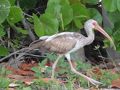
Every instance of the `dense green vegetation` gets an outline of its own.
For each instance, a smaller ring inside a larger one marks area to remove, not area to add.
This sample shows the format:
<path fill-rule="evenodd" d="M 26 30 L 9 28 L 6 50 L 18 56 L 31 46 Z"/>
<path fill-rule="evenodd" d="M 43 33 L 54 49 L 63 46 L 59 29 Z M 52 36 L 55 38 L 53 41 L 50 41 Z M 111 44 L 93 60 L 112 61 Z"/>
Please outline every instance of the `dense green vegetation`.
<path fill-rule="evenodd" d="M 74 0 L 48 0 L 47 6 L 44 12 L 44 8 L 41 15 L 41 11 L 36 9 L 37 2 L 38 4 L 39 2 L 41 6 L 37 7 L 37 8 L 41 8 L 44 7 L 45 9 L 45 5 L 46 4 L 42 3 L 46 1 L 38 0 L 13 0 L 1 0 L 0 3 L 0 43 L 1 41 L 0 48 L 0 56 L 5 56 L 12 50 L 10 49 L 12 46 L 12 49 L 21 47 L 21 40 L 28 36 L 33 40 L 35 39 L 34 36 L 39 37 L 43 35 L 50 35 L 58 32 L 65 31 L 77 31 L 82 28 L 85 21 L 91 18 L 96 20 L 100 23 L 102 23 L 102 17 L 98 11 L 94 8 L 88 8 L 87 9 L 86 4 L 92 4 L 90 5 L 97 4 L 98 2 L 98 0 Z M 111 27 L 105 26 L 104 27 L 107 32 L 112 36 L 114 40 L 118 51 L 120 50 L 120 41 L 119 36 L 120 32 L 119 27 L 120 20 L 119 16 L 120 12 L 120 1 L 118 0 L 103 0 L 103 5 L 108 14 L 109 19 L 110 17 L 111 23 Z M 35 32 L 35 36 L 33 33 L 31 35 L 31 32 Z"/>

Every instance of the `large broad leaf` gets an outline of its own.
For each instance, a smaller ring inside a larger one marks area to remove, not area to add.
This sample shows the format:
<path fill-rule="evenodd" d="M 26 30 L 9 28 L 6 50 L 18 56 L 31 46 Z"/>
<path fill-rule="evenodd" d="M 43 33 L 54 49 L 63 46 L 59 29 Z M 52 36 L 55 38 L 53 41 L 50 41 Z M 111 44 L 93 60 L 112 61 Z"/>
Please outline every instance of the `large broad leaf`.
<path fill-rule="evenodd" d="M 71 5 L 76 3 L 80 3 L 80 0 L 69 0 L 69 1 Z"/>
<path fill-rule="evenodd" d="M 50 3 L 47 7 L 45 13 L 50 13 L 50 14 L 58 19 L 59 19 L 60 15 L 61 5 L 58 3 Z M 57 1 L 58 0 L 56 0 L 56 1 Z"/>
<path fill-rule="evenodd" d="M 84 2 L 93 4 L 97 4 L 99 0 L 84 0 Z"/>
<path fill-rule="evenodd" d="M 79 28 L 83 27 L 82 23 L 80 19 L 75 18 L 74 21 L 76 27 Z"/>
<path fill-rule="evenodd" d="M 85 18 L 89 18 L 89 14 L 87 9 L 86 8 L 86 7 L 79 3 L 76 3 L 72 5 L 73 13 L 73 17 L 75 18 L 73 18 L 75 25 L 79 28 L 81 28 L 82 24 L 82 20 L 87 19 Z"/>
<path fill-rule="evenodd" d="M 15 5 L 15 1 L 17 0 L 9 0 L 9 1 L 12 7 L 13 6 Z"/>
<path fill-rule="evenodd" d="M 8 78 L 6 78 L 0 77 L 0 88 L 8 88 L 10 83 L 10 79 Z M 5 70 L 5 72 L 6 72 L 6 71 Z"/>
<path fill-rule="evenodd" d="M 10 9 L 10 4 L 8 0 L 0 0 L 0 24 L 8 17 Z"/>
<path fill-rule="evenodd" d="M 64 26 L 64 27 L 70 23 L 73 19 L 73 11 L 70 5 L 66 4 L 64 4 L 63 6 L 62 4 L 61 13 L 63 22 L 62 22 Z"/>
<path fill-rule="evenodd" d="M 120 12 L 120 0 L 117 0 L 117 8 Z"/>
<path fill-rule="evenodd" d="M 34 17 L 34 27 L 35 33 L 39 36 L 46 35 L 44 34 L 50 35 L 55 33 L 59 31 L 58 30 L 59 24 L 57 19 L 50 15 L 50 14 L 47 13 L 42 15 L 41 15 L 39 20 L 38 18 L 35 14 Z"/>
<path fill-rule="evenodd" d="M 0 46 L 0 56 L 5 56 L 9 54 L 8 49 L 2 46 Z"/>
<path fill-rule="evenodd" d="M 40 18 L 40 20 L 41 24 L 40 24 L 42 28 L 40 29 L 43 29 L 43 32 L 44 30 L 47 35 L 50 34 L 50 35 L 55 33 L 58 32 L 59 24 L 58 20 L 54 17 L 47 13 L 45 14 L 43 14 Z"/>
<path fill-rule="evenodd" d="M 62 0 L 48 0 L 47 7 L 47 8 L 53 5 L 54 4 L 55 5 L 56 4 L 60 4 L 60 1 Z"/>
<path fill-rule="evenodd" d="M 3 27 L 0 26 L 0 37 L 3 37 L 5 35 L 5 31 L 4 31 Z"/>
<path fill-rule="evenodd" d="M 49 0 L 47 5 L 47 9 L 46 9 L 45 13 L 49 13 L 55 17 L 59 20 L 59 23 L 60 21 L 63 26 L 63 28 L 71 22 L 73 18 L 73 12 L 71 6 L 69 5 L 69 1 L 67 0 Z"/>
<path fill-rule="evenodd" d="M 10 9 L 10 13 L 8 17 L 8 20 L 13 23 L 16 23 L 20 21 L 24 18 L 23 13 L 23 12 L 20 7 L 14 6 L 13 5 Z"/>
<path fill-rule="evenodd" d="M 118 11 L 117 11 L 113 13 L 109 13 L 109 17 L 112 22 L 112 23 L 116 23 L 116 22 L 120 21 L 120 17 L 119 19 L 120 15 L 120 12 Z"/>
<path fill-rule="evenodd" d="M 117 0 L 103 0 L 103 4 L 106 10 L 112 12 L 116 11 L 117 9 Z"/>
<path fill-rule="evenodd" d="M 60 0 L 60 4 L 63 5 L 67 5 L 65 4 L 69 5 L 70 5 L 70 4 L 69 0 Z"/>
<path fill-rule="evenodd" d="M 42 26 L 41 28 L 42 24 L 37 16 L 35 14 L 33 15 L 34 21 L 34 30 L 37 36 L 41 36 L 45 35 L 45 32 L 43 27 Z"/>

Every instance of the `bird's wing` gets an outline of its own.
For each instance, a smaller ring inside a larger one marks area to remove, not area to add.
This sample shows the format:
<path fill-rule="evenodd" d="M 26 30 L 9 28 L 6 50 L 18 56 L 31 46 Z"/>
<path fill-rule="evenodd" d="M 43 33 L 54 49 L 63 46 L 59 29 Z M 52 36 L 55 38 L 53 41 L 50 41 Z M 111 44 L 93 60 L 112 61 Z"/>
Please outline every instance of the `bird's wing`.
<path fill-rule="evenodd" d="M 45 40 L 49 38 L 51 36 L 42 36 L 38 39 L 41 40 Z"/>
<path fill-rule="evenodd" d="M 84 36 L 78 33 L 61 33 L 59 34 L 55 35 L 57 36 L 52 36 L 48 38 L 44 44 L 44 47 L 50 51 L 62 54 L 64 54 L 73 49 L 75 46 L 77 42 L 80 38 L 84 37 Z"/>

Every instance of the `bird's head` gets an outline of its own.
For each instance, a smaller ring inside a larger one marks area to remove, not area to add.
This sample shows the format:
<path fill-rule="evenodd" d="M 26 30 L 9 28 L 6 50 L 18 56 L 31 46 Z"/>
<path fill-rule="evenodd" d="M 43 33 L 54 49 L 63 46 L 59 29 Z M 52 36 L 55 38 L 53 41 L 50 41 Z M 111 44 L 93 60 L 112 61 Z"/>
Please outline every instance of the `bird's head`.
<path fill-rule="evenodd" d="M 91 19 L 87 21 L 86 21 L 84 26 L 85 28 L 86 29 L 91 28 L 92 30 L 96 30 L 103 34 L 105 37 L 109 39 L 111 44 L 114 48 L 115 49 L 116 49 L 115 45 L 112 39 L 102 28 L 97 22 L 98 21 L 96 21 L 92 19 Z"/>

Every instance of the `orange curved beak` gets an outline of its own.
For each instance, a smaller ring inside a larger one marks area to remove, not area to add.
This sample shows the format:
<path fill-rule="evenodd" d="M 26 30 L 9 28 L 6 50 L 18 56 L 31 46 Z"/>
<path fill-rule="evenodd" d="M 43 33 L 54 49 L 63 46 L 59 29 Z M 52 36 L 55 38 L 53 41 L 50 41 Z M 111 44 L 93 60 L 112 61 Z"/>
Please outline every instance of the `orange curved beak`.
<path fill-rule="evenodd" d="M 97 24 L 95 24 L 95 29 L 99 31 L 101 33 L 107 38 L 110 40 L 110 44 L 116 51 L 116 47 L 112 39 L 101 27 Z"/>

